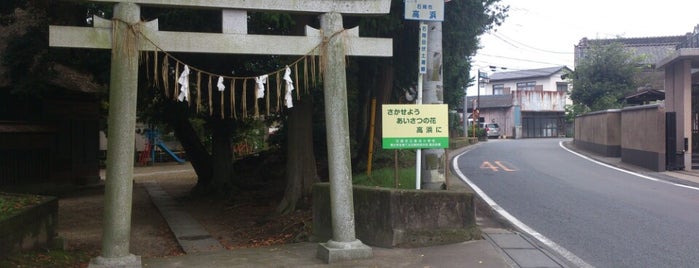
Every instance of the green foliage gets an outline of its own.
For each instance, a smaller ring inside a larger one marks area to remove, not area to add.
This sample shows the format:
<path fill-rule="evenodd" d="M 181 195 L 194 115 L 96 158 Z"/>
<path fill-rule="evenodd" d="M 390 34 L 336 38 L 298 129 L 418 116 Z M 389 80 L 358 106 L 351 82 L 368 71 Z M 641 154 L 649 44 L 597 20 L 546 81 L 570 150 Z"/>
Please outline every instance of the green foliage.
<path fill-rule="evenodd" d="M 445 4 L 445 20 L 443 24 L 443 71 L 444 103 L 448 103 L 451 109 L 462 107 L 463 97 L 465 93 L 465 89 L 472 81 L 469 75 L 471 64 L 471 56 L 476 53 L 479 43 L 479 36 L 499 25 L 505 20 L 509 6 L 500 5 L 500 0 L 452 0 Z M 418 22 L 403 19 L 404 6 L 403 1 L 392 1 L 391 11 L 389 15 L 385 16 L 370 17 L 361 19 L 359 24 L 362 35 L 374 37 L 385 37 L 393 39 L 394 49 L 394 55 L 391 60 L 395 75 L 393 84 L 396 91 L 393 95 L 398 97 L 403 95 L 402 89 L 414 87 L 417 80 L 418 30 Z M 361 68 L 369 68 L 376 65 L 376 58 Z"/>
<path fill-rule="evenodd" d="M 449 149 L 453 150 L 468 146 L 471 144 L 471 138 L 465 137 L 453 137 L 449 139 Z"/>
<path fill-rule="evenodd" d="M 25 0 L 2 0 L 4 1 L 0 1 L 0 19 L 1 22 L 0 25 L 7 25 L 12 22 L 14 21 L 12 17 L 6 15 L 12 14 L 15 10 L 17 8 L 25 9 L 27 5 L 27 1 Z"/>
<path fill-rule="evenodd" d="M 10 29 L 14 28 L 15 32 L 7 37 L 7 46 L 2 54 L 2 64 L 8 68 L 5 74 L 12 82 L 13 87 L 12 92 L 14 94 L 37 97 L 41 95 L 48 87 L 48 80 L 52 77 L 53 73 L 51 70 L 50 56 L 48 52 L 48 24 L 47 20 L 41 18 L 45 12 L 30 4 L 26 3 L 22 6 L 27 9 L 23 11 L 34 15 L 19 15 L 11 14 L 2 16 L 7 25 L 16 24 L 9 27 Z M 35 12 L 39 14 L 31 13 Z"/>
<path fill-rule="evenodd" d="M 160 30 L 167 31 L 209 32 L 221 32 L 221 21 L 220 10 L 208 9 L 179 9 L 159 7 L 144 7 L 142 10 L 142 15 L 146 21 L 158 19 Z"/>
<path fill-rule="evenodd" d="M 2 65 L 6 66 L 8 71 L 4 74 L 11 80 L 13 94 L 20 96 L 43 97 L 56 87 L 52 81 L 60 78 L 53 67 L 58 64 L 66 66 L 93 76 L 96 83 L 103 84 L 108 81 L 109 55 L 108 51 L 83 50 L 77 54 L 74 49 L 56 48 L 48 48 L 48 23 L 63 25 L 70 23 L 85 25 L 86 14 L 95 11 L 100 5 L 83 2 L 74 2 L 68 3 L 61 1 L 29 0 L 31 1 L 3 1 L 0 7 L 0 24 L 7 27 L 5 31 L 12 32 L 6 38 L 7 46 L 1 54 Z"/>
<path fill-rule="evenodd" d="M 252 34 L 265 34 L 288 35 L 292 33 L 292 30 L 296 24 L 294 18 L 290 15 L 286 13 L 253 13 L 252 16 L 249 27 Z"/>
<path fill-rule="evenodd" d="M 21 195 L 21 196 L 10 194 L 4 194 L 0 191 L 0 220 L 7 218 L 28 207 L 36 205 L 40 203 L 42 199 L 38 196 L 28 195 Z"/>
<path fill-rule="evenodd" d="M 506 19 L 509 6 L 500 5 L 500 0 L 453 0 L 445 4 L 445 20 L 443 24 L 443 73 L 444 103 L 449 104 L 450 109 L 462 108 L 465 90 L 474 80 L 470 78 L 471 62 L 471 56 L 475 54 L 479 46 L 479 36 L 499 26 Z"/>
<path fill-rule="evenodd" d="M 59 249 L 39 249 L 28 252 L 20 252 L 14 253 L 3 259 L 0 259 L 0 267 L 86 267 L 89 262 L 91 257 L 97 252 L 74 251 L 70 251 Z"/>
<path fill-rule="evenodd" d="M 237 123 L 234 129 L 234 135 L 232 139 L 232 143 L 234 147 L 234 151 L 237 156 L 258 152 L 267 149 L 268 147 L 266 140 L 268 129 L 267 124 L 264 120 L 249 119 Z"/>
<path fill-rule="evenodd" d="M 460 117 L 458 113 L 454 112 L 450 112 L 449 115 L 449 124 L 450 136 L 452 137 L 456 136 L 460 137 L 463 136 L 464 128 L 464 126 L 460 119 Z"/>
<path fill-rule="evenodd" d="M 485 129 L 475 126 L 475 133 L 477 138 L 482 138 L 486 137 L 487 134 Z M 468 134 L 467 132 L 468 137 L 473 137 L 474 131 L 474 127 L 473 125 L 468 127 Z"/>
<path fill-rule="evenodd" d="M 587 106 L 580 104 L 574 104 L 570 105 L 566 105 L 565 107 L 566 122 L 572 123 L 578 115 L 581 115 L 591 111 L 590 110 Z"/>
<path fill-rule="evenodd" d="M 576 66 L 570 77 L 572 81 L 573 89 L 570 96 L 574 103 L 585 106 L 592 111 L 623 107 L 622 98 L 627 94 L 634 91 L 637 87 L 638 83 L 635 79 L 640 69 L 642 61 L 642 57 L 634 56 L 633 52 L 626 50 L 622 44 L 616 42 L 611 44 L 603 45 L 594 44 L 585 52 L 586 54 Z"/>
<path fill-rule="evenodd" d="M 395 188 L 396 170 L 390 167 L 373 170 L 371 176 L 367 176 L 366 173 L 356 174 L 353 177 L 353 184 L 358 185 L 391 188 Z M 398 189 L 415 189 L 415 168 L 413 167 L 398 168 Z"/>

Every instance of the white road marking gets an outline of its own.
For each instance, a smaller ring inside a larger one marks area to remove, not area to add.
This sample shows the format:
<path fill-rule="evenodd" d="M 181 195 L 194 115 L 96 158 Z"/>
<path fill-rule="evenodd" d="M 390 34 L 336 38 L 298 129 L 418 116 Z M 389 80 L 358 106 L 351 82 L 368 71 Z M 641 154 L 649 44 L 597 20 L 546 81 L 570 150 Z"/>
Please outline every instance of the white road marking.
<path fill-rule="evenodd" d="M 532 228 L 523 223 L 500 206 L 464 175 L 460 170 L 458 166 L 458 161 L 459 157 L 467 153 L 468 153 L 468 150 L 454 157 L 453 164 L 453 168 L 458 177 L 472 188 L 494 211 L 503 217 L 521 231 L 533 237 L 566 259 L 571 263 L 578 267 L 594 267 L 587 263 L 561 246 L 552 241 Z"/>
<path fill-rule="evenodd" d="M 667 184 L 683 188 L 699 191 L 699 187 L 696 187 L 668 181 L 652 177 L 634 172 L 616 167 L 599 161 L 591 158 L 587 156 L 583 155 L 563 146 L 563 141 L 559 141 L 559 146 L 569 152 L 577 156 L 602 166 L 616 170 L 620 172 L 639 177 L 648 180 Z"/>

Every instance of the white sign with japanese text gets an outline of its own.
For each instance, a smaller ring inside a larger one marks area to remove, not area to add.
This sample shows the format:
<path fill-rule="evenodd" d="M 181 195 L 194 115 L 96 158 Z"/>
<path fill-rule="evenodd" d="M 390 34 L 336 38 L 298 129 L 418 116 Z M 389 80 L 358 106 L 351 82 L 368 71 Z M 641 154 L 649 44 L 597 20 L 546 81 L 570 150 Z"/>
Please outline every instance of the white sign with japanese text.
<path fill-rule="evenodd" d="M 404 0 L 405 5 L 405 9 L 404 18 L 407 20 L 434 21 L 444 21 L 444 0 Z"/>
<path fill-rule="evenodd" d="M 448 148 L 449 144 L 448 113 L 448 105 L 444 104 L 426 104 L 422 105 L 408 104 L 401 105 L 382 105 L 382 149 L 404 149 L 427 148 Z"/>
<path fill-rule="evenodd" d="M 427 64 L 427 45 L 428 27 L 426 24 L 422 23 L 420 24 L 419 55 L 419 74 L 426 74 Z"/>

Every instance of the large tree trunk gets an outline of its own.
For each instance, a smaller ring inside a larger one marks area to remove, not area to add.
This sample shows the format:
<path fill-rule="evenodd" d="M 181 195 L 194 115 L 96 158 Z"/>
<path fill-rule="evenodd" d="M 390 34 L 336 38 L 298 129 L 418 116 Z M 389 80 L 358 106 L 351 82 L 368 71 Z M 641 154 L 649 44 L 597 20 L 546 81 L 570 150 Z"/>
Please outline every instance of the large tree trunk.
<path fill-rule="evenodd" d="M 190 122 L 187 116 L 187 113 L 177 107 L 178 104 L 166 104 L 166 119 L 169 125 L 174 129 L 175 135 L 178 140 L 182 145 L 187 155 L 188 159 L 192 165 L 198 177 L 197 184 L 194 189 L 202 188 L 200 187 L 210 184 L 213 177 L 213 172 L 212 159 Z"/>
<path fill-rule="evenodd" d="M 376 69 L 363 73 L 364 79 L 361 80 L 372 81 L 364 87 L 377 90 L 367 90 L 367 97 L 361 100 L 365 102 L 359 116 L 355 117 L 364 122 L 356 124 L 356 133 L 358 138 L 358 145 L 357 154 L 352 162 L 355 163 L 361 163 L 371 161 L 368 157 L 368 152 L 370 140 L 374 138 L 374 152 L 376 152 L 376 148 L 381 148 L 380 139 L 382 137 L 381 128 L 381 104 L 387 104 L 390 100 L 391 93 L 393 86 L 393 69 L 391 60 L 379 60 Z M 372 99 L 376 99 L 376 106 L 374 128 L 374 137 L 369 136 L 370 132 L 371 102 Z"/>
<path fill-rule="evenodd" d="M 228 198 L 234 193 L 233 170 L 233 156 L 231 148 L 232 124 L 230 121 L 218 118 L 213 118 L 210 124 L 212 131 L 212 143 L 213 177 L 206 192 L 212 193 L 220 197 Z"/>
<path fill-rule="evenodd" d="M 374 97 L 374 90 L 377 86 L 376 84 L 378 68 L 375 63 L 377 59 L 364 59 L 357 62 L 362 66 L 366 66 L 366 68 L 361 68 L 358 72 L 358 80 L 359 88 L 364 90 L 360 90 L 357 99 L 358 104 L 349 104 L 356 105 L 356 109 L 350 109 L 350 112 L 355 114 L 350 118 L 355 118 L 352 123 L 351 136 L 355 137 L 356 145 L 352 151 L 357 152 L 352 155 L 352 166 L 353 172 L 359 172 L 358 168 L 362 167 L 361 163 L 366 162 L 368 149 L 369 139 L 371 101 Z"/>
<path fill-rule="evenodd" d="M 298 201 L 307 201 L 311 194 L 313 184 L 319 182 L 319 178 L 317 174 L 316 163 L 313 146 L 312 126 L 312 116 L 313 106 L 310 97 L 295 104 L 288 117 L 287 146 L 286 188 L 284 196 L 276 210 L 277 214 L 284 214 L 295 211 Z"/>
<path fill-rule="evenodd" d="M 427 62 L 427 71 L 424 76 L 423 89 L 423 104 L 443 104 L 443 87 L 442 64 L 443 53 L 442 52 L 442 22 L 428 22 Z M 445 163 L 444 158 L 446 154 L 444 149 L 424 149 L 422 154 L 421 177 L 421 188 L 428 189 L 445 189 Z"/>

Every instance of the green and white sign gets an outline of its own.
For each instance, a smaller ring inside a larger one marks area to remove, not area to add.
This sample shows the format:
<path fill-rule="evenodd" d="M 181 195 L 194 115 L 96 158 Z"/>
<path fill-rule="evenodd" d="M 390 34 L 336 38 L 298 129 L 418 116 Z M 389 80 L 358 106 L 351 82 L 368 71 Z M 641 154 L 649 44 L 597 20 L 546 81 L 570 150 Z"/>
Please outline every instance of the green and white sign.
<path fill-rule="evenodd" d="M 429 104 L 423 105 L 408 104 L 404 105 L 382 105 L 382 149 L 414 149 L 437 148 L 448 148 L 449 144 L 448 113 L 448 105 L 444 104 Z"/>

